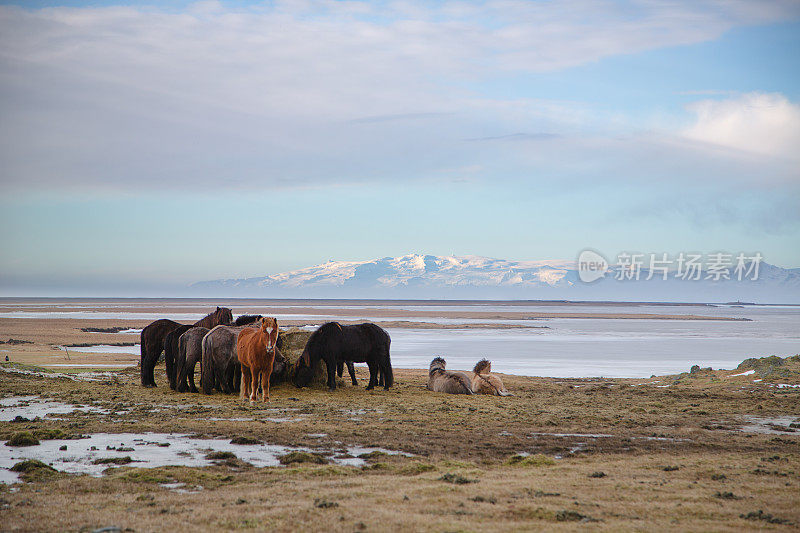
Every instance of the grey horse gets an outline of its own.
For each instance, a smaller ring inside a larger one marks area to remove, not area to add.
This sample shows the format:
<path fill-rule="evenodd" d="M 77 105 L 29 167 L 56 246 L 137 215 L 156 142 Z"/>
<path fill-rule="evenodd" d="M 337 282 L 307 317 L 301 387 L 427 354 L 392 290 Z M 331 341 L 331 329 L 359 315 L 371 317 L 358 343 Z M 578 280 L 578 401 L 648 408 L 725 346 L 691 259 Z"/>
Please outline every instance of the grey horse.
<path fill-rule="evenodd" d="M 201 362 L 202 358 L 202 338 L 211 330 L 203 327 L 194 327 L 180 335 L 178 342 L 178 352 L 175 360 L 177 375 L 177 392 L 198 392 L 194 379 L 194 375 L 196 364 Z"/>
<path fill-rule="evenodd" d="M 236 346 L 238 335 L 242 327 L 216 326 L 207 333 L 202 339 L 201 372 L 201 389 L 204 394 L 211 394 L 214 388 L 228 394 L 237 392 L 239 382 L 240 368 L 237 356 Z"/>
<path fill-rule="evenodd" d="M 445 370 L 446 362 L 442 357 L 437 357 L 432 360 L 429 370 L 429 379 L 427 385 L 427 389 L 432 391 L 453 394 L 464 394 L 473 395 L 471 379 L 465 372 L 449 371 Z"/>

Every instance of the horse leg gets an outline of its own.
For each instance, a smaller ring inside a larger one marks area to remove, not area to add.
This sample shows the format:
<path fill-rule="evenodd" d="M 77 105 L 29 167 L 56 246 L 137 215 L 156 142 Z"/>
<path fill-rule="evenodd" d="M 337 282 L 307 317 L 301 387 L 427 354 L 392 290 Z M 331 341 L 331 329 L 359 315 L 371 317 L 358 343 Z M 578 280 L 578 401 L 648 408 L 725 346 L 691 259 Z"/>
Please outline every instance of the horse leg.
<path fill-rule="evenodd" d="M 329 391 L 335 391 L 336 387 L 335 364 L 333 358 L 328 357 L 326 361 L 327 378 Z"/>
<path fill-rule="evenodd" d="M 171 389 L 175 390 L 176 386 L 175 379 L 175 374 L 176 370 L 175 365 L 175 360 L 173 351 L 170 346 L 167 345 L 167 341 L 165 337 L 164 352 L 166 368 L 166 372 L 168 379 L 169 385 Z"/>
<path fill-rule="evenodd" d="M 365 390 L 372 390 L 377 382 L 377 376 L 378 368 L 377 364 L 373 361 L 367 361 L 368 366 L 370 375 L 369 383 Z"/>
<path fill-rule="evenodd" d="M 269 392 L 270 382 L 271 372 L 272 374 L 273 361 L 267 361 L 267 367 L 262 370 L 261 377 L 262 397 L 262 401 L 267 402 L 270 400 Z"/>
<path fill-rule="evenodd" d="M 337 373 L 339 378 L 343 377 L 344 362 L 340 360 L 340 361 L 337 362 Z"/>
<path fill-rule="evenodd" d="M 257 397 L 259 373 L 256 368 L 250 369 L 251 386 L 252 388 L 250 392 L 250 402 L 252 403 L 256 401 Z"/>
<path fill-rule="evenodd" d="M 195 384 L 194 377 L 196 365 L 196 362 L 193 361 L 189 366 L 186 373 L 186 377 L 188 378 L 189 386 L 189 391 L 196 394 L 198 390 Z M 202 368 L 201 371 L 202 373 Z"/>
<path fill-rule="evenodd" d="M 357 386 L 358 384 L 355 374 L 354 363 L 351 361 L 347 361 L 346 363 L 348 370 L 348 372 L 351 378 L 352 384 L 353 386 Z M 341 378 L 341 373 L 340 376 Z"/>
<path fill-rule="evenodd" d="M 160 353 L 152 353 L 158 348 L 152 347 L 153 342 L 147 342 L 146 339 L 141 348 L 141 378 L 142 386 L 147 387 L 156 387 L 154 379 L 154 370 Z"/>
<path fill-rule="evenodd" d="M 240 389 L 240 399 L 244 400 L 246 396 L 249 396 L 248 389 L 249 382 L 250 380 L 249 369 L 242 364 L 241 382 Z"/>

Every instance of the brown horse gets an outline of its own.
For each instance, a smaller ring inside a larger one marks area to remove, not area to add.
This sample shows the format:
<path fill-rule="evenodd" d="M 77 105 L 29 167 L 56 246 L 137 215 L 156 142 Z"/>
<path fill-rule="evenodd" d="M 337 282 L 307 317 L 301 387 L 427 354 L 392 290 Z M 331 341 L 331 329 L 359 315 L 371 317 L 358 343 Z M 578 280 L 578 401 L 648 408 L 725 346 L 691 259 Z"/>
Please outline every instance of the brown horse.
<path fill-rule="evenodd" d="M 499 377 L 491 374 L 491 362 L 486 359 L 483 359 L 475 365 L 472 372 L 471 383 L 473 392 L 477 394 L 484 394 L 502 396 L 510 396 L 514 395 L 507 390 Z"/>
<path fill-rule="evenodd" d="M 240 398 L 249 397 L 251 403 L 256 400 L 260 377 L 262 392 L 262 401 L 269 401 L 269 384 L 275 358 L 276 346 L 278 335 L 278 324 L 276 319 L 272 317 L 263 317 L 260 329 L 246 328 L 240 332 L 237 341 L 237 354 L 242 370 L 240 393 Z"/>

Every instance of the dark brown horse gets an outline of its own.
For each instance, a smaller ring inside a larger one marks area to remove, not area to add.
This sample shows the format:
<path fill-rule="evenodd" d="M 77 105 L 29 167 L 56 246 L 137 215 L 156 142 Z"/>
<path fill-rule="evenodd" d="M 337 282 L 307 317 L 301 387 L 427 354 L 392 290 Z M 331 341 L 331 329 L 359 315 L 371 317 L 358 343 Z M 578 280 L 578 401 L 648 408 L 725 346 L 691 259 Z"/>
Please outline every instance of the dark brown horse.
<path fill-rule="evenodd" d="M 167 335 L 176 328 L 183 325 L 179 323 L 168 319 L 162 319 L 154 321 L 142 330 L 140 343 L 140 363 L 141 385 L 147 387 L 155 387 L 154 374 L 154 369 L 160 355 L 164 349 L 164 342 Z M 211 328 L 220 324 L 229 324 L 232 320 L 232 314 L 230 309 L 217 307 L 215 311 L 192 325 Z M 168 359 L 165 353 L 168 377 L 174 370 L 174 358 Z"/>
<path fill-rule="evenodd" d="M 320 360 L 326 363 L 328 390 L 336 390 L 335 372 L 340 363 L 365 362 L 369 366 L 370 379 L 366 390 L 372 390 L 379 381 L 379 376 L 383 377 L 383 387 L 388 390 L 393 384 L 393 375 L 390 358 L 390 338 L 387 332 L 375 324 L 369 323 L 343 326 L 336 322 L 329 322 L 319 327 L 310 337 L 304 350 L 294 381 L 296 386 L 301 387 L 308 385 L 313 377 L 313 370 Z M 348 364 L 352 382 L 356 383 L 352 365 Z"/>

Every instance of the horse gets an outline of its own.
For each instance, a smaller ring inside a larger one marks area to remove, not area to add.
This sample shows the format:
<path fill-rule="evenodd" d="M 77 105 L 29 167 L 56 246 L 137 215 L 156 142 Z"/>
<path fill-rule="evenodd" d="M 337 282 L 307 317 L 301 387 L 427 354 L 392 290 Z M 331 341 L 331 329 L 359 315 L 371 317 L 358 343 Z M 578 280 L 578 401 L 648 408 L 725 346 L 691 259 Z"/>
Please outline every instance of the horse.
<path fill-rule="evenodd" d="M 513 394 L 508 391 L 503 384 L 500 378 L 490 374 L 491 370 L 491 362 L 486 359 L 481 359 L 474 367 L 472 373 L 471 382 L 472 390 L 477 394 L 484 394 L 502 396 L 512 396 Z"/>
<path fill-rule="evenodd" d="M 261 321 L 263 315 L 240 315 L 236 319 L 232 325 L 235 326 L 246 326 Z"/>
<path fill-rule="evenodd" d="M 201 370 L 201 389 L 204 394 L 211 394 L 214 388 L 228 394 L 236 391 L 240 370 L 236 352 L 237 339 L 241 328 L 220 325 L 211 329 L 202 339 Z"/>
<path fill-rule="evenodd" d="M 211 330 L 203 327 L 193 327 L 179 336 L 177 357 L 175 362 L 177 377 L 177 386 L 176 390 L 179 392 L 198 392 L 194 379 L 194 372 L 196 364 L 202 360 L 202 338 Z"/>
<path fill-rule="evenodd" d="M 269 393 L 270 377 L 272 373 L 278 335 L 278 324 L 276 319 L 272 317 L 263 317 L 261 321 L 261 327 L 257 330 L 253 328 L 245 328 L 239 334 L 237 342 L 237 354 L 241 367 L 241 375 L 240 398 L 244 399 L 247 395 L 251 403 L 255 401 L 260 377 L 262 389 L 262 401 L 269 401 Z"/>
<path fill-rule="evenodd" d="M 313 377 L 313 368 L 321 359 L 326 363 L 328 389 L 332 392 L 336 387 L 335 371 L 340 363 L 366 362 L 369 368 L 370 380 L 366 390 L 372 390 L 378 382 L 378 373 L 382 374 L 384 388 L 388 390 L 393 384 L 393 375 L 390 357 L 390 338 L 387 332 L 375 324 L 367 323 L 343 326 L 336 322 L 329 322 L 319 327 L 310 337 L 303 352 L 301 359 L 307 369 L 296 374 L 295 384 L 299 387 L 307 385 Z M 347 364 L 353 384 L 357 384 L 352 364 Z"/>
<path fill-rule="evenodd" d="M 154 374 L 154 369 L 160 355 L 164 348 L 165 337 L 174 329 L 183 324 L 167 319 L 158 319 L 142 329 L 140 340 L 140 374 L 142 387 L 155 387 Z M 193 324 L 195 326 L 207 327 L 211 328 L 219 324 L 229 324 L 232 320 L 232 314 L 230 309 L 217 307 L 215 311 Z M 167 367 L 167 375 L 169 376 L 173 369 L 173 358 L 174 352 L 171 352 L 169 359 L 165 353 L 165 360 Z"/>
<path fill-rule="evenodd" d="M 429 369 L 429 377 L 427 385 L 427 389 L 435 392 L 443 392 L 451 394 L 473 394 L 472 383 L 470 378 L 465 372 L 454 372 L 445 370 L 446 364 L 445 360 L 441 357 L 437 357 L 432 360 Z"/>
<path fill-rule="evenodd" d="M 164 338 L 164 358 L 167 363 L 166 368 L 169 386 L 173 390 L 177 390 L 177 376 L 180 370 L 179 338 L 185 333 L 196 327 L 191 325 L 185 325 L 181 324 L 170 331 Z M 207 330 L 209 328 L 202 328 Z"/>

